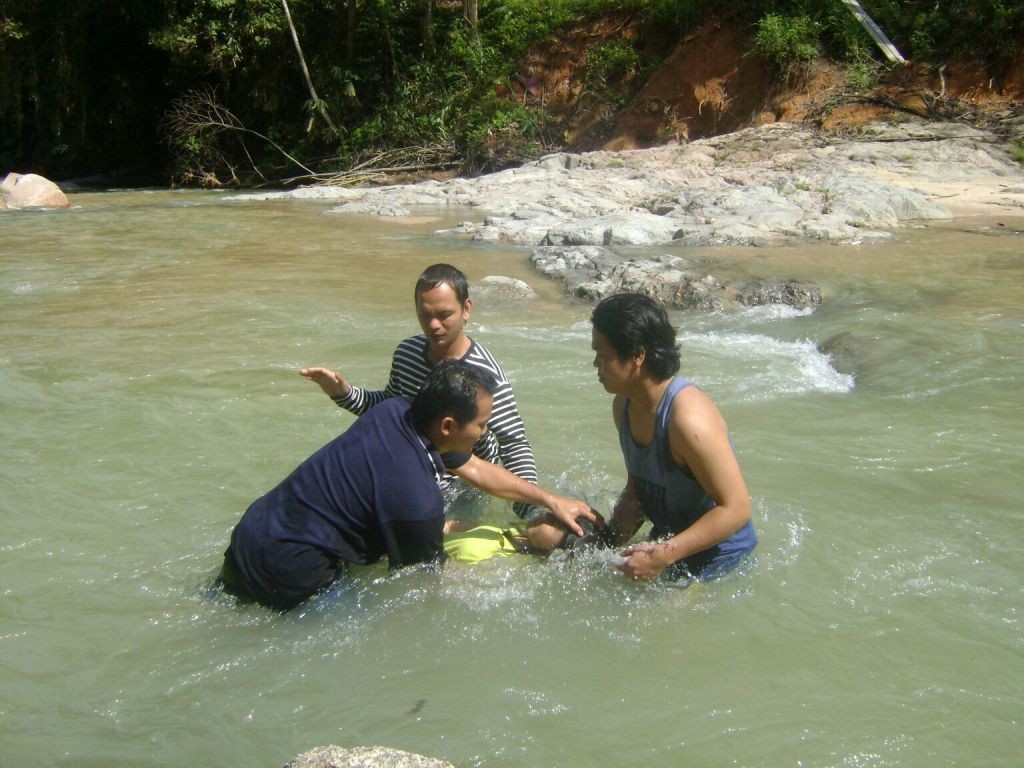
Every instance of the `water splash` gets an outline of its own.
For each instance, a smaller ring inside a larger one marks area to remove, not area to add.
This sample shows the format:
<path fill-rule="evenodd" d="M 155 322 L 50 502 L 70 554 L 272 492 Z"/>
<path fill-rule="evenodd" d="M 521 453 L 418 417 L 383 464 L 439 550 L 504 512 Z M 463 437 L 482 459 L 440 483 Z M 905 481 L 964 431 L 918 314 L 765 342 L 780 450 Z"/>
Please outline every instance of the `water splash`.
<path fill-rule="evenodd" d="M 727 387 L 732 389 L 744 400 L 769 400 L 787 396 L 817 393 L 845 394 L 854 388 L 853 376 L 836 371 L 828 355 L 821 352 L 812 340 L 785 341 L 765 335 L 731 331 L 711 331 L 699 334 L 686 333 L 679 336 L 685 359 L 704 358 L 697 367 L 702 371 L 709 369 L 718 372 L 717 379 Z"/>

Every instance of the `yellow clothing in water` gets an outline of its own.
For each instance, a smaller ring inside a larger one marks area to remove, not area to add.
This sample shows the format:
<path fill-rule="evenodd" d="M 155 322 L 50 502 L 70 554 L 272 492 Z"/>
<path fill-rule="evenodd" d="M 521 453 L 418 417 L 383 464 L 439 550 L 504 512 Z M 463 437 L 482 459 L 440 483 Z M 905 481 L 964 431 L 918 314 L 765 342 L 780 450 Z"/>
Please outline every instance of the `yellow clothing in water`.
<path fill-rule="evenodd" d="M 524 535 L 519 530 L 512 528 L 503 529 L 495 526 L 481 525 L 465 531 L 447 534 L 444 539 L 444 549 L 448 557 L 459 562 L 474 563 L 495 557 L 505 557 L 523 551 L 514 544 L 513 539 L 523 539 Z"/>

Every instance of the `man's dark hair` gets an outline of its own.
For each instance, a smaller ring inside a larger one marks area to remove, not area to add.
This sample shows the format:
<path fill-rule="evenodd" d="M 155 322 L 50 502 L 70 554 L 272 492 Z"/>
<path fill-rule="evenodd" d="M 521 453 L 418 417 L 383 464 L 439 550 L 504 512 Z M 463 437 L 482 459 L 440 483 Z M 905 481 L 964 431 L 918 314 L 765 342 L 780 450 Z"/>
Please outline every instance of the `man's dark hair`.
<path fill-rule="evenodd" d="M 492 395 L 496 389 L 495 381 L 479 368 L 460 360 L 444 361 L 435 368 L 425 380 L 412 403 L 411 413 L 414 426 L 422 432 L 437 419 L 450 415 L 461 424 L 465 424 L 478 416 L 477 393 L 480 389 Z"/>
<path fill-rule="evenodd" d="M 647 296 L 625 293 L 611 296 L 603 300 L 593 311 L 591 321 L 595 330 L 602 334 L 616 351 L 620 359 L 625 359 L 641 349 L 645 352 L 645 370 L 659 382 L 676 374 L 680 366 L 680 357 L 676 342 L 676 334 L 663 307 Z"/>
<path fill-rule="evenodd" d="M 414 297 L 418 297 L 421 293 L 435 288 L 443 284 L 447 284 L 453 289 L 460 304 L 465 304 L 469 297 L 469 286 L 466 276 L 456 267 L 443 263 L 439 263 L 427 267 L 418 278 L 414 292 Z"/>

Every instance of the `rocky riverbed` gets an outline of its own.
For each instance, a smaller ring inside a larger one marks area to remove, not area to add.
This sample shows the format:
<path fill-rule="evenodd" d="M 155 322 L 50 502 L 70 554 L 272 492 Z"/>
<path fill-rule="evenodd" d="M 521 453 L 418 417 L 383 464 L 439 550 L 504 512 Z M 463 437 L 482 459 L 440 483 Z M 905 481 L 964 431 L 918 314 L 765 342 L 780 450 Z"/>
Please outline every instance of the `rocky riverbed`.
<path fill-rule="evenodd" d="M 692 270 L 684 258 L 641 259 L 630 255 L 631 247 L 673 243 L 690 246 L 741 245 L 757 246 L 812 241 L 830 245 L 853 245 L 890 239 L 894 230 L 914 222 L 972 215 L 1024 215 L 1024 168 L 1010 157 L 1011 137 L 1024 135 L 1024 122 L 1019 119 L 999 133 L 959 123 L 908 122 L 871 124 L 852 131 L 830 133 L 795 124 L 775 123 L 702 140 L 642 150 L 552 154 L 520 167 L 485 176 L 370 188 L 312 187 L 286 192 L 236 196 L 240 199 L 282 197 L 339 201 L 326 214 L 404 216 L 442 205 L 477 208 L 481 215 L 437 234 L 483 241 L 502 241 L 531 248 L 531 259 L 541 273 L 563 283 L 571 294 L 593 300 L 618 290 L 635 290 L 658 296 L 671 306 L 716 310 L 738 305 L 782 303 L 806 309 L 821 301 L 816 286 L 798 281 L 729 284 L 715 276 Z"/>

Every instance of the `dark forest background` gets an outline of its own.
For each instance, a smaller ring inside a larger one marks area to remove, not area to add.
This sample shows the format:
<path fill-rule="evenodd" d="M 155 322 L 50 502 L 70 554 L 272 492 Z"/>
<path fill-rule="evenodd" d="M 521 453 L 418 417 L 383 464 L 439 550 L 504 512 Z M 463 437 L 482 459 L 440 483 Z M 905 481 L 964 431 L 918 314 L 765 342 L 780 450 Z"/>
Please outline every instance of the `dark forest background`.
<path fill-rule="evenodd" d="M 617 12 L 639 15 L 646 35 L 677 41 L 713 14 L 728 14 L 751 29 L 751 51 L 774 63 L 782 77 L 792 65 L 821 55 L 851 62 L 880 56 L 841 0 L 634 0 L 630 2 L 583 0 L 167 0 L 0 0 L 0 171 L 36 172 L 58 180 L 99 175 L 109 184 L 255 183 L 359 166 L 367 158 L 391 155 L 390 163 L 484 170 L 482 147 L 494 134 L 513 130 L 528 144 L 544 126 L 533 108 L 507 96 L 505 85 L 515 80 L 519 62 L 532 45 L 587 17 Z M 1024 37 L 1024 4 L 1019 0 L 864 0 L 863 5 L 907 58 L 934 61 L 968 56 L 998 64 L 1016 54 Z M 606 80 L 654 66 L 657 47 L 627 41 L 606 46 L 587 63 L 596 79 Z"/>

